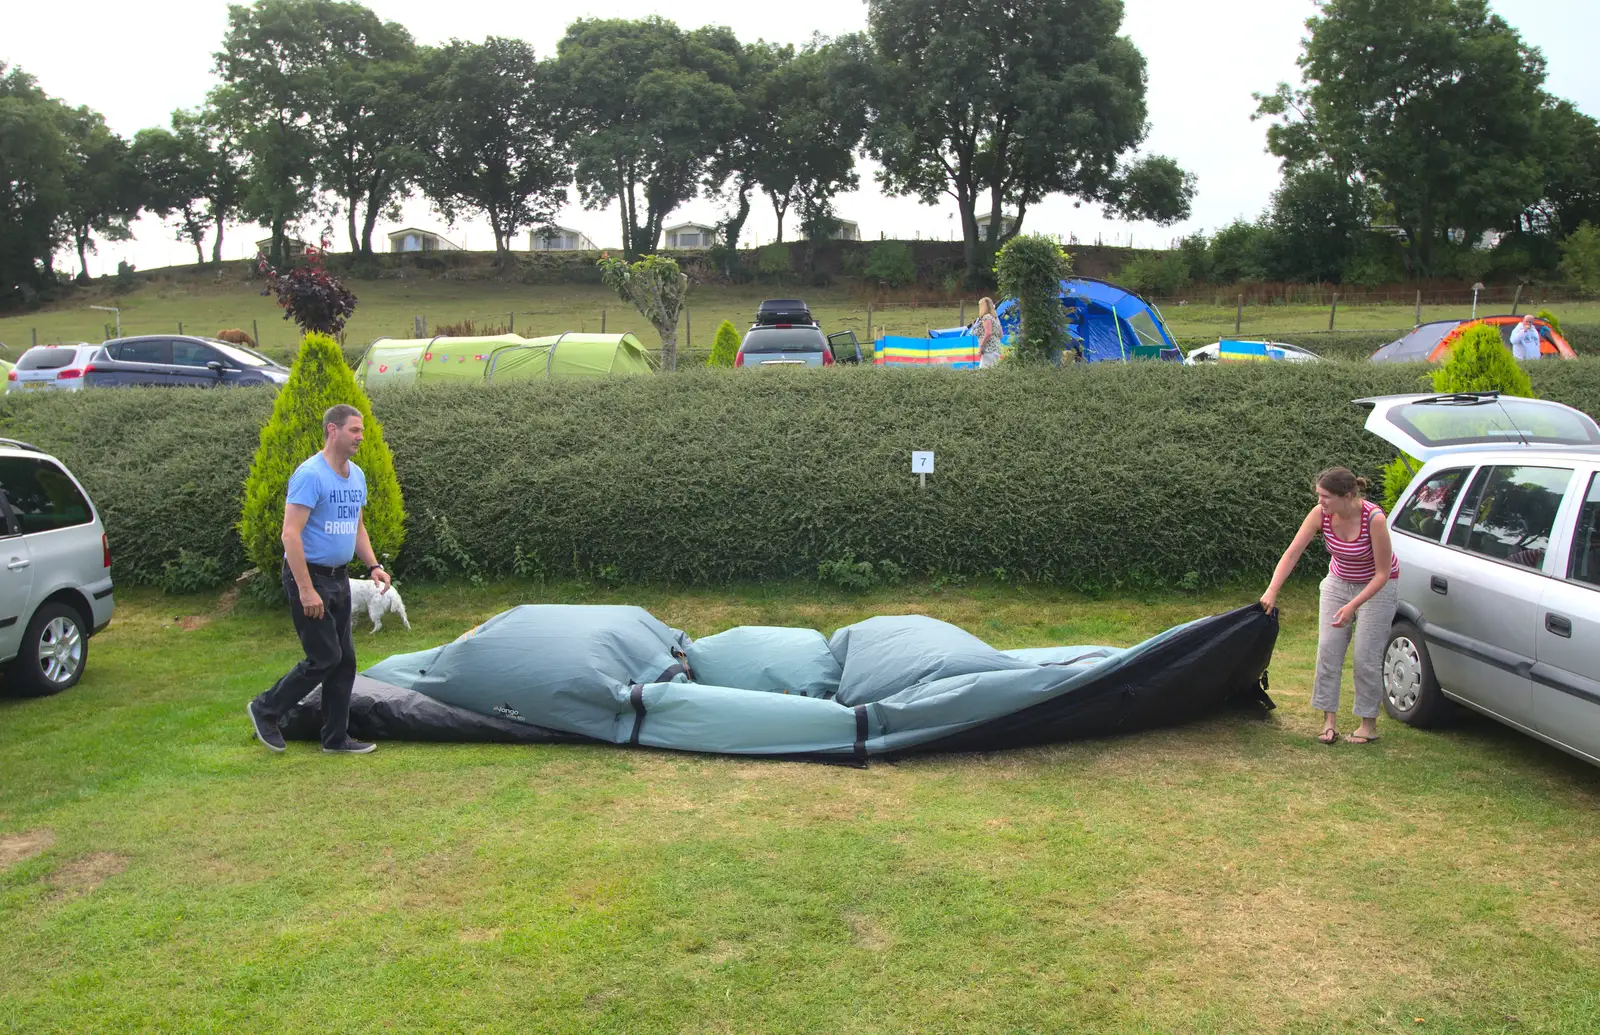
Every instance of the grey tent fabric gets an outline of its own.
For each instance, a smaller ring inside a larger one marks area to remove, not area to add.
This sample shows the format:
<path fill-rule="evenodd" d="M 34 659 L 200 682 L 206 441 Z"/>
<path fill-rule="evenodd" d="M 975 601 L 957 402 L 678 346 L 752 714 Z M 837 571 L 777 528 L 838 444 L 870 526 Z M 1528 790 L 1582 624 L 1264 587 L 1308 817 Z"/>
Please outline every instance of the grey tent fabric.
<path fill-rule="evenodd" d="M 1179 626 L 1131 648 L 1084 646 L 998 651 L 961 629 L 923 616 L 878 617 L 839 630 L 827 644 L 838 668 L 836 697 L 827 688 L 836 678 L 817 650 L 822 636 L 813 630 L 739 629 L 707 638 L 709 653 L 638 607 L 523 605 L 496 616 L 448 644 L 387 659 L 368 669 L 351 706 L 354 735 L 418 739 L 513 740 L 539 744 L 566 739 L 695 751 L 864 763 L 869 759 L 930 750 L 988 749 L 1114 733 L 1191 719 L 1231 704 L 1270 705 L 1264 681 L 1278 629 L 1276 618 L 1254 605 Z M 697 651 L 713 673 L 749 686 L 720 686 L 690 679 Z M 315 701 L 306 701 L 295 734 L 315 736 Z"/>
<path fill-rule="evenodd" d="M 843 665 L 837 701 L 849 706 L 879 701 L 911 687 L 952 677 L 1010 670 L 1036 670 L 1038 665 L 1005 655 L 959 627 L 924 616 L 878 616 L 838 630 L 828 644 Z"/>
<path fill-rule="evenodd" d="M 749 626 L 736 628 L 693 642 L 688 651 L 691 673 L 698 682 L 747 690 L 797 694 L 810 697 L 828 697 L 838 692 L 842 668 L 822 633 L 809 629 Z"/>
<path fill-rule="evenodd" d="M 1369 359 L 1373 362 L 1426 362 L 1441 340 L 1461 324 L 1461 320 L 1434 321 L 1420 325 L 1400 338 L 1379 348 Z"/>

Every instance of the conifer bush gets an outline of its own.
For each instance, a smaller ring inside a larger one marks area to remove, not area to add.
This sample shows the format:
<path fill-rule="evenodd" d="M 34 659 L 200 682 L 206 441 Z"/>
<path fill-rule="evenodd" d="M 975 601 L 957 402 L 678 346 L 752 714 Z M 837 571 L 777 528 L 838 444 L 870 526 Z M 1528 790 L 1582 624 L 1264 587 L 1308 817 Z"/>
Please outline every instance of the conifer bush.
<path fill-rule="evenodd" d="M 373 416 L 371 402 L 345 362 L 336 340 L 324 333 L 306 334 L 287 382 L 277 395 L 271 416 L 261 430 L 258 445 L 245 482 L 243 512 L 238 527 L 247 558 L 265 574 L 275 579 L 282 567 L 282 521 L 289 478 L 300 463 L 322 449 L 326 437 L 321 417 L 330 406 L 342 403 L 354 406 L 363 414 L 364 440 L 354 459 L 365 475 L 369 498 L 362 517 L 374 550 L 381 559 L 397 556 L 405 537 L 403 503 L 390 447 L 386 444 L 381 423 Z"/>
<path fill-rule="evenodd" d="M 731 321 L 723 320 L 717 329 L 710 355 L 705 365 L 712 367 L 733 367 L 740 344 L 740 336 L 738 330 Z"/>

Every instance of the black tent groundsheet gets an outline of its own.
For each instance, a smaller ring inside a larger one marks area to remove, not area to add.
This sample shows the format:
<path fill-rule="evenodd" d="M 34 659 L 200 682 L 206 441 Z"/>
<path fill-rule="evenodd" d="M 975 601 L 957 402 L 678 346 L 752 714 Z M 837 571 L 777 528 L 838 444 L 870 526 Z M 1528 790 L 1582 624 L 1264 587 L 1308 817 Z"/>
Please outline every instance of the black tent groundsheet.
<path fill-rule="evenodd" d="M 501 613 L 447 645 L 388 658 L 358 677 L 351 708 L 351 735 L 369 739 L 527 743 L 594 742 L 718 753 L 853 763 L 920 752 L 995 749 L 1115 734 L 1186 722 L 1231 706 L 1270 707 L 1265 676 L 1276 640 L 1277 618 L 1254 605 L 1180 625 L 1129 649 L 1086 645 L 999 651 L 956 626 L 923 616 L 880 616 L 840 629 L 830 639 L 811 629 L 739 627 L 695 642 L 638 607 L 526 605 Z M 286 717 L 283 731 L 292 738 L 315 739 L 320 728 L 320 701 L 315 693 Z"/>

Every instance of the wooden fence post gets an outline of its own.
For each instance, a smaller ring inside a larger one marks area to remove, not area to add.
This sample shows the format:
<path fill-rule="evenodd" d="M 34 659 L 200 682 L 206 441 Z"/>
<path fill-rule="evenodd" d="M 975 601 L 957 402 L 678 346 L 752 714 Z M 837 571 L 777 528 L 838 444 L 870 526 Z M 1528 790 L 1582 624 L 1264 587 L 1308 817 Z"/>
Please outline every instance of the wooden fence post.
<path fill-rule="evenodd" d="M 515 311 L 508 312 L 508 333 L 515 333 Z"/>
<path fill-rule="evenodd" d="M 1415 325 L 1420 327 L 1421 323 L 1422 292 L 1419 288 L 1416 292 L 1415 313 Z"/>
<path fill-rule="evenodd" d="M 1334 292 L 1332 296 L 1329 324 L 1328 328 L 1331 333 L 1334 330 L 1336 311 L 1337 313 L 1338 293 Z"/>
<path fill-rule="evenodd" d="M 31 328 L 31 343 L 33 346 L 37 346 L 37 328 Z"/>
<path fill-rule="evenodd" d="M 606 333 L 606 309 L 603 308 L 602 311 L 600 331 L 602 334 Z"/>
<path fill-rule="evenodd" d="M 177 321 L 177 332 L 180 336 L 184 334 L 182 321 Z"/>
<path fill-rule="evenodd" d="M 1240 334 L 1242 323 L 1242 311 L 1244 295 L 1240 294 L 1238 297 L 1236 312 L 1236 317 L 1235 334 Z"/>
<path fill-rule="evenodd" d="M 418 339 L 426 337 L 426 326 L 424 316 L 420 314 L 414 314 L 413 321 L 413 337 Z"/>
<path fill-rule="evenodd" d="M 964 298 L 961 302 L 960 317 L 960 323 L 962 326 L 966 326 L 965 311 L 965 302 Z"/>
<path fill-rule="evenodd" d="M 873 334 L 873 305 L 870 300 L 867 304 L 866 319 L 867 332 L 870 340 L 876 340 Z"/>
<path fill-rule="evenodd" d="M 260 348 L 261 342 L 256 320 L 252 319 L 252 336 L 257 348 Z"/>
<path fill-rule="evenodd" d="M 692 348 L 692 314 L 690 310 L 685 309 L 684 314 L 685 318 L 686 338 L 685 349 Z"/>

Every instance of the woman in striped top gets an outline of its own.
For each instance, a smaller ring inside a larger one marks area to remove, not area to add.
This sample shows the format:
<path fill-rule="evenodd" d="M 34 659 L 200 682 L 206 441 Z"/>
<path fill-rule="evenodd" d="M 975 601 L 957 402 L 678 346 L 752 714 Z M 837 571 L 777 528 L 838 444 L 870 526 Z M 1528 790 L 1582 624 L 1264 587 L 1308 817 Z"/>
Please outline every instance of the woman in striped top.
<path fill-rule="evenodd" d="M 1384 511 L 1362 497 L 1368 482 L 1342 467 L 1324 470 L 1315 483 L 1318 505 L 1311 510 L 1279 562 L 1261 604 L 1271 612 L 1281 588 L 1312 539 L 1321 534 L 1331 556 L 1329 573 L 1321 584 L 1318 652 L 1312 700 L 1313 708 L 1323 711 L 1323 729 L 1319 739 L 1330 746 L 1339 739 L 1336 724 L 1344 659 L 1354 638 L 1355 713 L 1361 720 L 1358 728 L 1345 739 L 1361 745 L 1377 740 L 1376 719 L 1383 689 L 1382 662 L 1398 601 L 1399 562 L 1394 556 Z"/>

